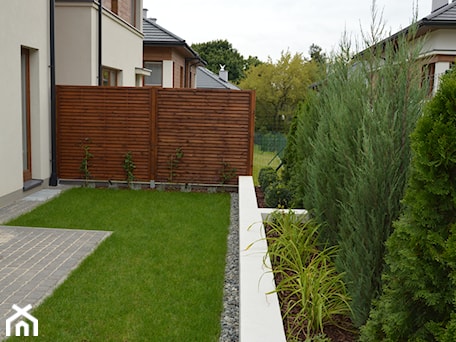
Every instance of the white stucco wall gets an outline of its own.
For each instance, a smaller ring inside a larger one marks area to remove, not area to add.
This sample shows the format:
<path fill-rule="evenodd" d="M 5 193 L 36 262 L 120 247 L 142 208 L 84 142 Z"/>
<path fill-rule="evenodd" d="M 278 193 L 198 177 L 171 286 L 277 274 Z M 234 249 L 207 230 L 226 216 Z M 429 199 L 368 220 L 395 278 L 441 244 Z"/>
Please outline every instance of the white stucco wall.
<path fill-rule="evenodd" d="M 103 35 L 102 39 L 103 50 L 102 54 L 103 65 L 115 69 L 122 70 L 118 81 L 119 86 L 136 86 L 136 67 L 142 67 L 143 63 L 143 35 L 114 16 L 106 12 L 103 19 Z"/>
<path fill-rule="evenodd" d="M 20 190 L 23 185 L 22 148 L 22 115 L 21 92 L 21 46 L 31 49 L 30 59 L 31 73 L 31 137 L 32 159 L 32 178 L 45 179 L 50 176 L 50 133 L 49 129 L 50 115 L 49 70 L 49 24 L 49 0 L 16 0 L 14 1 L 2 1 L 0 7 L 0 20 L 1 26 L 0 35 L 1 47 L 0 91 L 0 198 Z"/>
<path fill-rule="evenodd" d="M 456 47 L 455 30 L 447 29 L 439 29 L 439 30 L 431 32 L 428 36 L 425 44 L 422 50 L 424 55 L 447 54 L 452 55 L 456 55 Z"/>
<path fill-rule="evenodd" d="M 174 86 L 174 81 L 173 83 L 174 75 L 174 62 L 171 60 L 165 60 L 163 61 L 162 82 L 162 87 L 167 88 L 173 88 Z"/>

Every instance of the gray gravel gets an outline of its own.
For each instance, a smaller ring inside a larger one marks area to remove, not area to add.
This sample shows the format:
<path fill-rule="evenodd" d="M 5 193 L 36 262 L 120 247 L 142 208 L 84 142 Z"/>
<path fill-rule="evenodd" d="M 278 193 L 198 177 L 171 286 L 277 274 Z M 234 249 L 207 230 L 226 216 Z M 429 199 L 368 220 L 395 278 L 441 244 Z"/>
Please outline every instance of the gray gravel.
<path fill-rule="evenodd" d="M 231 193 L 231 208 L 230 225 L 227 243 L 227 249 L 225 273 L 224 292 L 224 301 L 223 310 L 221 318 L 221 333 L 219 341 L 222 342 L 234 342 L 239 341 L 239 220 L 238 193 Z"/>

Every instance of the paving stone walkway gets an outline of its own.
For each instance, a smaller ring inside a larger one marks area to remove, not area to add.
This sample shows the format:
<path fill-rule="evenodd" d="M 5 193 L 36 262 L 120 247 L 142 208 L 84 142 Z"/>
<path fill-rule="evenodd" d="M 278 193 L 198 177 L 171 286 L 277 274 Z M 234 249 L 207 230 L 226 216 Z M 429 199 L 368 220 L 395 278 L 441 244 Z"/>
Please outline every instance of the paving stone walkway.
<path fill-rule="evenodd" d="M 75 269 L 101 242 L 109 236 L 112 232 L 102 231 L 93 231 L 66 229 L 58 229 L 0 226 L 0 340 L 5 337 L 6 327 L 6 320 L 16 312 L 11 307 L 15 304 L 21 308 L 25 307 L 30 304 L 33 308 L 40 304 L 55 288 L 67 278 L 71 271 Z M 56 195 L 55 189 L 45 189 L 38 192 L 0 209 L 0 222 L 6 222 L 7 219 L 32 209 L 38 204 Z"/>

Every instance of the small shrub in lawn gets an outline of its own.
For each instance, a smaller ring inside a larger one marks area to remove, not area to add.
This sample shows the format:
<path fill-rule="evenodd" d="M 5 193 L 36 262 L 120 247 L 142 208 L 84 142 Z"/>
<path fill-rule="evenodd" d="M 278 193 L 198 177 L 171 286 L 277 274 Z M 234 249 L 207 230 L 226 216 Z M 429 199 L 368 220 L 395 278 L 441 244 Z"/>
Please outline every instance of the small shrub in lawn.
<path fill-rule="evenodd" d="M 264 192 L 269 185 L 278 181 L 278 176 L 275 170 L 271 167 L 265 167 L 260 170 L 258 179 L 259 181 L 260 187 Z"/>
<path fill-rule="evenodd" d="M 292 197 L 291 191 L 282 183 L 277 181 L 268 186 L 265 191 L 265 202 L 268 207 L 275 208 L 279 207 L 284 208 L 289 208 L 291 203 Z"/>

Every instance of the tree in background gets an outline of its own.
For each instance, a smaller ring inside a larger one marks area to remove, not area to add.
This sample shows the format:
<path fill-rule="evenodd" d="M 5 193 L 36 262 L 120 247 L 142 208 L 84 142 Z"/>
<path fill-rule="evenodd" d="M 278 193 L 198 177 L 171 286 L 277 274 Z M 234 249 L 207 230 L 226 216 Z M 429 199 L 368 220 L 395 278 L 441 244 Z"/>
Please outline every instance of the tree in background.
<path fill-rule="evenodd" d="M 362 331 L 363 341 L 411 341 L 455 341 L 456 331 L 456 73 L 454 69 L 450 74 L 443 76 L 438 92 L 431 102 L 426 106 L 424 115 L 420 119 L 412 136 L 413 157 L 410 177 L 404 201 L 405 207 L 403 215 L 395 224 L 395 230 L 387 242 L 388 253 L 386 259 L 387 267 L 384 278 L 383 294 L 380 298 L 367 324 Z"/>
<path fill-rule="evenodd" d="M 270 57 L 267 62 L 250 67 L 246 73 L 246 77 L 239 84 L 240 88 L 245 89 L 256 89 L 256 130 L 288 133 L 289 126 L 298 105 L 304 99 L 309 90 L 309 86 L 319 78 L 319 72 L 316 63 L 307 61 L 300 52 L 293 55 L 288 51 L 282 53 L 280 58 L 275 64 Z"/>
<path fill-rule="evenodd" d="M 399 215 L 411 153 L 409 137 L 421 112 L 421 106 L 427 91 L 421 85 L 421 67 L 417 60 L 421 46 L 420 42 L 408 43 L 410 37 L 400 36 L 395 42 L 387 42 L 373 50 L 367 47 L 380 40 L 376 33 L 370 40 L 365 42 L 366 50 L 354 60 L 351 48 L 351 43 L 347 38 L 341 42 L 340 52 L 332 57 L 327 66 L 327 78 L 318 85 L 318 91 L 300 108 L 294 134 L 289 140 L 295 145 L 288 150 L 295 154 L 287 162 L 292 181 L 292 188 L 297 189 L 297 197 L 322 225 L 321 236 L 329 242 L 340 246 L 340 251 L 336 261 L 339 271 L 344 272 L 349 294 L 352 299 L 353 320 L 356 326 L 362 326 L 366 321 L 370 311 L 372 299 L 378 297 L 381 287 L 381 275 L 384 263 L 385 242 L 392 231 L 392 223 Z M 376 15 L 373 8 L 374 24 Z"/>
<path fill-rule="evenodd" d="M 245 71 L 252 65 L 256 65 L 261 63 L 257 57 L 250 56 L 246 59 L 226 40 L 216 40 L 211 42 L 192 44 L 192 47 L 201 57 L 204 60 L 208 63 L 206 67 L 217 75 L 222 65 L 225 66 L 225 70 L 229 71 L 228 75 L 229 81 L 237 84 L 244 76 Z"/>
<path fill-rule="evenodd" d="M 325 64 L 327 59 L 327 58 L 325 53 L 322 53 L 322 48 L 319 46 L 315 44 L 312 44 L 309 49 L 309 53 L 311 60 L 319 64 Z"/>

